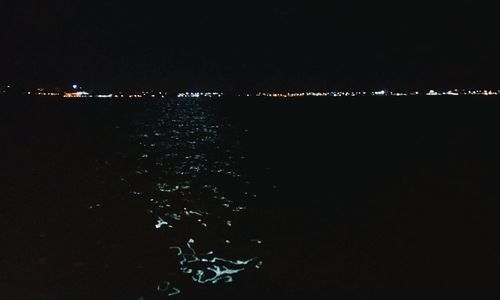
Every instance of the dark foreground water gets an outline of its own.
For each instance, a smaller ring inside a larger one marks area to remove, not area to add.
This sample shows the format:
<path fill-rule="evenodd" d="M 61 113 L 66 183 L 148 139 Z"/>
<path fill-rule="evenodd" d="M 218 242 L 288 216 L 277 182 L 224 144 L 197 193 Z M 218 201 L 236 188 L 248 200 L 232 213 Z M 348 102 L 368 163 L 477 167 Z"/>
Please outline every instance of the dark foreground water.
<path fill-rule="evenodd" d="M 307 99 L 285 102 L 266 99 L 172 100 L 145 102 L 69 102 L 60 100 L 2 97 L 0 111 L 0 248 L 0 299 L 373 299 L 453 299 L 458 297 L 493 299 L 498 293 L 500 258 L 499 236 L 500 106 L 499 98 L 411 98 Z"/>

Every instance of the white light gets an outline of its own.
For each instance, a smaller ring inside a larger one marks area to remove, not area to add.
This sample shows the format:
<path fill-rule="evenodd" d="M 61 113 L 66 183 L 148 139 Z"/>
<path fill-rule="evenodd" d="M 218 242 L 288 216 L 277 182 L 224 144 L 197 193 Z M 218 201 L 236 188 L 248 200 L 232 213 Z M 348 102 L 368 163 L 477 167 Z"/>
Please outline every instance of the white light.
<path fill-rule="evenodd" d="M 75 84 L 71 86 L 74 88 L 72 89 L 77 89 L 79 87 Z"/>

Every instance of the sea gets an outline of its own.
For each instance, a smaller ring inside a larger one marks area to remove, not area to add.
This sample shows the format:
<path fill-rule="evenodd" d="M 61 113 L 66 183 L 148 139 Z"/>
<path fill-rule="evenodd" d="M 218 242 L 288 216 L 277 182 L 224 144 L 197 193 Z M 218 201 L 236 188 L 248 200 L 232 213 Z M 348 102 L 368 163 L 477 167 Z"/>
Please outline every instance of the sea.
<path fill-rule="evenodd" d="M 63 299 L 381 299 L 493 299 L 499 296 L 500 238 L 499 204 L 500 170 L 500 97 L 423 97 L 307 98 L 285 99 L 257 98 L 170 98 L 140 101 L 99 99 L 76 100 L 0 96 L 0 299 L 26 300 Z"/>

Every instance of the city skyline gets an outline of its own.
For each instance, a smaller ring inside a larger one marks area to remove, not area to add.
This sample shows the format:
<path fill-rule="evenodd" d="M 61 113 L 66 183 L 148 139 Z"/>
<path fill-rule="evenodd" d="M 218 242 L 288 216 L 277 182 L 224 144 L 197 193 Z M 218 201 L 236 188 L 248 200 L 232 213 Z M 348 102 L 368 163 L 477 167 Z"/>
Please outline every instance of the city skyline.
<path fill-rule="evenodd" d="M 175 97 L 180 98 L 220 98 L 225 96 L 238 97 L 257 97 L 280 98 L 324 97 L 366 97 L 373 96 L 377 97 L 386 96 L 396 97 L 419 96 L 496 96 L 500 95 L 500 89 L 439 89 L 417 90 L 388 89 L 370 90 L 366 89 L 362 90 L 319 90 L 271 91 L 241 92 L 209 91 L 194 90 L 190 91 L 169 91 L 165 89 L 141 89 L 133 91 L 127 90 L 117 90 L 107 89 L 105 92 L 99 91 L 76 84 L 72 84 L 70 87 L 62 88 L 21 88 L 9 85 L 0 85 L 0 95 L 7 94 L 13 94 L 29 96 L 46 96 L 70 98 L 167 98 Z"/>

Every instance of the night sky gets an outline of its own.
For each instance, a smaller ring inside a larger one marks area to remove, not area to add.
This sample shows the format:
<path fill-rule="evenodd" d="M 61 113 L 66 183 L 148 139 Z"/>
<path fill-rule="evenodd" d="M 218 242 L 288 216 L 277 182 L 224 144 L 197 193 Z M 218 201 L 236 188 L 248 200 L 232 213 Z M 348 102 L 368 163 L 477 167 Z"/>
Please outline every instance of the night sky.
<path fill-rule="evenodd" d="M 500 46 L 494 9 L 475 2 L 445 7 L 418 2 L 406 2 L 396 6 L 382 3 L 370 4 L 337 1 L 327 5 L 243 2 L 224 3 L 194 3 L 167 1 L 101 2 L 79 1 L 26 1 L 22 3 L 0 4 L 0 82 L 31 86 L 64 86 L 75 82 L 98 89 L 139 88 L 162 88 L 170 90 L 204 90 L 237 91 L 271 90 L 417 88 L 499 88 L 500 84 L 497 68 L 500 64 Z"/>

